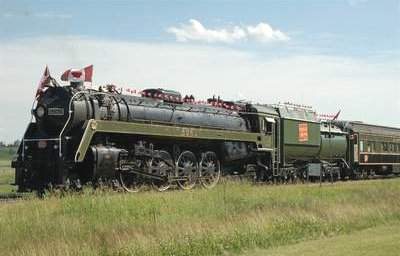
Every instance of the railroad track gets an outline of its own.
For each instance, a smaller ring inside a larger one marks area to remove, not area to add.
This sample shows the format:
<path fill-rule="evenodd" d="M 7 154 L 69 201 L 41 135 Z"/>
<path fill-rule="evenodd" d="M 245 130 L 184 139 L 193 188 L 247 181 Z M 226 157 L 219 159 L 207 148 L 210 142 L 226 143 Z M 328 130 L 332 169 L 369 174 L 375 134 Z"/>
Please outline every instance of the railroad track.
<path fill-rule="evenodd" d="M 32 196 L 31 194 L 23 193 L 15 193 L 9 192 L 11 193 L 0 193 L 0 203 L 9 203 L 16 202 L 22 200 L 26 200 L 30 198 L 32 198 Z"/>

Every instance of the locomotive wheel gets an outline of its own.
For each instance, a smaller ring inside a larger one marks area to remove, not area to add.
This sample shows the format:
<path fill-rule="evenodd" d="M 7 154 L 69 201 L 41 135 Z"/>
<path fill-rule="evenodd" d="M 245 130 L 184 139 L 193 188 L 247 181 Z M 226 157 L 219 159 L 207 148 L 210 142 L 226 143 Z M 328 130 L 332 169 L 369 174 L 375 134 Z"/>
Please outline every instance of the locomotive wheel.
<path fill-rule="evenodd" d="M 176 163 L 176 167 L 177 175 L 179 178 L 183 178 L 182 180 L 178 180 L 177 183 L 180 188 L 185 190 L 189 190 L 195 187 L 198 177 L 198 164 L 195 154 L 190 151 L 185 151 L 180 154 L 180 155 Z"/>
<path fill-rule="evenodd" d="M 160 153 L 158 158 L 154 158 L 150 161 L 149 166 L 149 172 L 153 174 L 161 176 L 170 177 L 173 173 L 173 160 L 171 156 L 167 151 L 162 150 L 158 152 Z M 165 191 L 169 189 L 171 185 L 170 181 L 166 180 L 166 181 L 157 180 L 153 180 L 152 183 L 153 186 L 156 190 L 161 192 Z"/>
<path fill-rule="evenodd" d="M 219 181 L 221 174 L 220 163 L 215 153 L 211 151 L 207 151 L 207 152 L 203 154 L 202 159 L 200 163 L 200 174 L 202 178 L 201 181 L 202 186 L 208 189 L 210 189 L 216 186 Z"/>
<path fill-rule="evenodd" d="M 132 172 L 123 170 L 119 172 L 119 181 L 122 187 L 126 192 L 133 193 L 139 192 L 142 187 L 143 187 L 144 183 L 143 179 L 136 174 Z"/>
<path fill-rule="evenodd" d="M 118 179 L 122 187 L 126 192 L 133 193 L 139 192 L 144 186 L 145 184 L 145 180 L 140 176 L 133 172 L 132 172 L 128 169 L 126 170 L 121 170 L 118 175 Z M 136 166 L 142 169 L 146 170 L 148 165 L 149 165 L 148 161 L 141 160 L 137 162 L 136 161 Z"/>

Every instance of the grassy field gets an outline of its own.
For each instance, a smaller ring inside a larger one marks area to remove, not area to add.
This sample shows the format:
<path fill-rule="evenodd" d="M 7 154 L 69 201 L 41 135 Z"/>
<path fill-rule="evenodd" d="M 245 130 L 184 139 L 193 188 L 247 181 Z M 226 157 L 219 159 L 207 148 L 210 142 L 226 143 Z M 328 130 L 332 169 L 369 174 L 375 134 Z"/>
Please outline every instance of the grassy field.
<path fill-rule="evenodd" d="M 67 196 L 62 198 L 50 197 L 43 200 L 36 199 L 0 205 L 0 252 L 5 255 L 214 255 L 288 255 L 296 249 L 314 251 L 314 255 L 336 255 L 324 253 L 337 247 L 321 246 L 318 241 L 332 241 L 332 246 L 338 241 L 340 245 L 351 247 L 358 246 L 354 239 L 371 231 L 370 241 L 382 242 L 382 248 L 375 255 L 388 255 L 385 250 L 394 250 L 389 245 L 397 244 L 397 239 L 379 240 L 381 235 L 398 234 L 400 222 L 400 180 L 392 180 L 329 184 L 320 187 L 316 185 L 276 186 L 256 186 L 244 183 L 230 183 L 222 184 L 210 191 L 199 189 L 187 192 L 173 191 L 164 193 L 148 192 L 134 194 L 87 192 L 81 195 Z M 299 252 L 295 255 L 310 255 Z M 381 227 L 394 227 L 385 229 Z"/>
<path fill-rule="evenodd" d="M 303 255 L 310 256 L 318 256 L 322 255 L 327 256 L 341 256 L 345 255 L 358 256 L 375 256 L 379 255 L 386 256 L 398 256 L 400 251 L 400 223 L 393 225 L 384 225 L 349 234 L 341 235 L 329 238 L 301 242 L 297 244 L 279 247 L 267 250 L 256 250 L 243 254 L 246 256 L 263 256 L 267 255 L 272 256 L 299 256 Z"/>
<path fill-rule="evenodd" d="M 11 168 L 10 166 L 11 164 L 11 160 L 13 156 L 16 151 L 16 148 L 0 148 L 0 194 L 3 193 L 7 193 L 12 192 L 16 188 L 10 185 L 10 184 L 14 182 L 14 172 Z"/>
<path fill-rule="evenodd" d="M 0 194 L 3 193 L 8 193 L 13 191 L 14 189 L 15 191 L 15 187 L 10 185 L 10 184 L 14 182 L 14 171 L 11 169 L 10 164 L 10 160 L 8 160 L 0 159 Z"/>

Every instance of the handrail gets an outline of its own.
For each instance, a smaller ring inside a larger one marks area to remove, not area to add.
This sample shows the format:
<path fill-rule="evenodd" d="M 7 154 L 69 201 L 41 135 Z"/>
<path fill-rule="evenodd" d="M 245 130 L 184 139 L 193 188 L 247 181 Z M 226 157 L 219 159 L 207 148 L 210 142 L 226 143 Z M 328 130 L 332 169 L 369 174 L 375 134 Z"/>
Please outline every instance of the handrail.
<path fill-rule="evenodd" d="M 59 135 L 59 156 L 61 159 L 62 155 L 62 138 L 63 134 L 66 129 L 68 125 L 71 120 L 73 111 L 72 110 L 72 103 L 75 98 L 79 95 L 83 95 L 89 92 L 90 95 L 102 95 L 111 96 L 107 93 L 101 92 L 90 93 L 89 89 L 88 91 L 81 91 L 74 94 L 71 98 L 69 102 L 69 107 L 68 111 L 69 115 L 67 120 L 64 126 Z"/>

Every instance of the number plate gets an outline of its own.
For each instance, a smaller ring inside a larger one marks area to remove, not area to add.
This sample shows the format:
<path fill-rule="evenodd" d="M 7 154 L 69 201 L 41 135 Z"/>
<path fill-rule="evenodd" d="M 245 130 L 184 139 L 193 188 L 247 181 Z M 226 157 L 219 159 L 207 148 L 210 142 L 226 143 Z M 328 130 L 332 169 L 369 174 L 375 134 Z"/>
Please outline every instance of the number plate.
<path fill-rule="evenodd" d="M 43 140 L 40 140 L 38 143 L 38 147 L 39 149 L 43 149 L 47 147 L 47 141 Z"/>
<path fill-rule="evenodd" d="M 48 111 L 48 115 L 55 116 L 63 116 L 64 114 L 64 109 L 62 108 L 49 108 Z"/>

